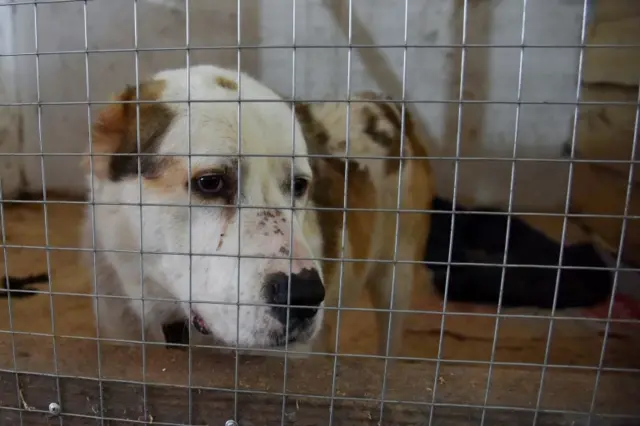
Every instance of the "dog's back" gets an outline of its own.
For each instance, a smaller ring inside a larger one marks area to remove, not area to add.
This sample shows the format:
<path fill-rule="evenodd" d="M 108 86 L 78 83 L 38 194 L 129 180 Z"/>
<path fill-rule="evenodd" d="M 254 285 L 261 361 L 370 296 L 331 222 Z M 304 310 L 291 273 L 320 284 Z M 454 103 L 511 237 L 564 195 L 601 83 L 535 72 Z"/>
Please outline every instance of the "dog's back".
<path fill-rule="evenodd" d="M 403 121 L 401 105 L 390 102 L 382 96 L 371 92 L 362 92 L 354 96 L 348 113 L 348 103 L 328 102 L 296 105 L 296 112 L 306 137 L 310 154 L 319 156 L 312 161 L 316 176 L 312 199 L 316 207 L 321 208 L 317 213 L 324 244 L 324 273 L 327 290 L 327 324 L 335 329 L 336 307 L 340 295 L 341 307 L 355 307 L 365 286 L 370 293 L 376 309 L 390 309 L 393 284 L 393 309 L 409 310 L 413 284 L 417 277 L 424 279 L 417 264 L 405 263 L 397 264 L 394 275 L 393 261 L 422 261 L 430 224 L 428 214 L 401 212 L 405 210 L 429 210 L 434 192 L 434 185 L 425 147 L 416 134 L 410 114 L 406 113 Z M 394 339 L 390 347 L 390 353 L 397 353 L 401 346 L 402 321 L 399 314 L 395 314 L 390 334 Z M 386 352 L 386 338 L 388 331 L 388 315 L 384 312 L 378 312 L 378 320 L 380 352 Z M 333 348 L 334 340 L 324 340 L 329 349 Z M 343 221 L 344 207 L 349 211 Z M 345 259 L 344 266 L 340 268 L 340 259 Z M 347 123 L 349 123 L 349 137 L 347 141 Z M 344 224 L 347 233 L 341 233 Z"/>

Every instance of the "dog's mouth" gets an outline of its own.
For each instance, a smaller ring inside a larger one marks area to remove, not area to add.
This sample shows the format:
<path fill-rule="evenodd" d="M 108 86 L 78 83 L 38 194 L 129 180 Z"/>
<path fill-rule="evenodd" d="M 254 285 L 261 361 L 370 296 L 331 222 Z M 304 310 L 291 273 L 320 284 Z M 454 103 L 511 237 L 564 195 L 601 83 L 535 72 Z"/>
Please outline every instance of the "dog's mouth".
<path fill-rule="evenodd" d="M 204 335 L 210 335 L 211 331 L 204 321 L 201 316 L 196 313 L 192 311 L 191 314 L 191 322 L 195 329 L 200 333 Z"/>
<path fill-rule="evenodd" d="M 271 334 L 271 340 L 272 342 L 270 346 L 276 348 L 283 348 L 287 345 L 298 343 L 304 343 L 308 341 L 312 334 L 309 323 L 300 323 L 290 328 L 288 333 L 283 330 L 279 332 Z"/>
<path fill-rule="evenodd" d="M 309 332 L 304 325 L 290 328 L 289 333 L 281 332 L 271 334 L 271 342 L 266 346 L 274 348 L 282 348 L 289 344 L 306 341 L 309 337 Z M 190 321 L 194 328 L 200 333 L 204 335 L 212 335 L 211 329 L 207 325 L 201 316 L 192 310 L 191 313 L 191 319 Z"/>
<path fill-rule="evenodd" d="M 288 336 L 284 334 L 277 333 L 277 334 L 273 333 L 271 339 L 270 344 L 267 345 L 267 347 L 276 349 L 285 348 L 285 346 L 294 344 L 299 341 L 299 336 L 292 334 Z"/>

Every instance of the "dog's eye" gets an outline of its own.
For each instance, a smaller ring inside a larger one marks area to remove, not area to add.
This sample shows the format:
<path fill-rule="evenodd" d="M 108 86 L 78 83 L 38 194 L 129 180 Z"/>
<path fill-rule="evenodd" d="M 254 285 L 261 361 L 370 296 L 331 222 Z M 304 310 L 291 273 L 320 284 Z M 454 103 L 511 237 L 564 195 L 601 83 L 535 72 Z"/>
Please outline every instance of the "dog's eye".
<path fill-rule="evenodd" d="M 296 178 L 294 179 L 293 188 L 293 195 L 296 197 L 300 197 L 304 196 L 308 188 L 308 180 L 304 178 Z"/>
<path fill-rule="evenodd" d="M 223 175 L 219 174 L 208 174 L 206 175 L 202 175 L 194 179 L 192 183 L 192 188 L 197 191 L 204 195 L 216 195 L 223 191 L 225 184 L 225 179 Z"/>

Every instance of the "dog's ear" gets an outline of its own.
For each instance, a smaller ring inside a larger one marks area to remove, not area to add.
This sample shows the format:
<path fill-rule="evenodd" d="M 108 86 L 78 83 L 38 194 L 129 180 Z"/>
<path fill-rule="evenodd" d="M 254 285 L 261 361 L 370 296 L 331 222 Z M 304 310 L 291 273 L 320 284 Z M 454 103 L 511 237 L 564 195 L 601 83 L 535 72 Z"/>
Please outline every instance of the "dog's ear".
<path fill-rule="evenodd" d="M 82 164 L 86 171 L 92 171 L 96 178 L 116 180 L 121 178 L 128 174 L 135 174 L 137 170 L 137 154 L 141 152 L 146 153 L 152 153 L 156 147 L 156 143 L 165 132 L 173 120 L 174 115 L 167 105 L 159 101 L 166 85 L 163 81 L 152 80 L 140 84 L 137 92 L 135 86 L 129 86 L 117 96 L 113 98 L 114 103 L 109 105 L 100 111 L 92 127 L 92 150 L 93 158 L 92 165 L 88 155 L 83 159 Z M 138 122 L 137 105 L 139 105 L 139 129 Z M 140 143 L 138 148 L 138 129 Z"/>

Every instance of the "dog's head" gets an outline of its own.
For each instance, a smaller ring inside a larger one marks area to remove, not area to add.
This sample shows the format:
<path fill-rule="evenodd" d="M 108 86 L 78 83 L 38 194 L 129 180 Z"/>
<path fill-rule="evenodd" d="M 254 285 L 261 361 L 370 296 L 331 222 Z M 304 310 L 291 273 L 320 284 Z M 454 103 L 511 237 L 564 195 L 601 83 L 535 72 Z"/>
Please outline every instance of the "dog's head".
<path fill-rule="evenodd" d="M 142 229 L 142 251 L 161 253 L 144 257 L 144 273 L 182 302 L 185 315 L 189 315 L 197 328 L 223 342 L 244 347 L 272 347 L 294 342 L 308 341 L 315 337 L 321 324 L 324 290 L 320 263 L 312 258 L 321 254 L 321 242 L 317 226 L 303 210 L 291 209 L 306 206 L 314 178 L 307 154 L 306 143 L 289 105 L 268 88 L 245 74 L 237 82 L 237 72 L 210 66 L 198 66 L 185 69 L 163 71 L 135 87 L 129 87 L 118 96 L 119 103 L 110 105 L 101 111 L 93 127 L 92 161 L 84 163 L 92 170 L 95 202 L 138 203 L 142 206 L 118 207 L 117 214 L 130 230 Z"/>

